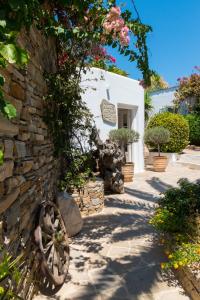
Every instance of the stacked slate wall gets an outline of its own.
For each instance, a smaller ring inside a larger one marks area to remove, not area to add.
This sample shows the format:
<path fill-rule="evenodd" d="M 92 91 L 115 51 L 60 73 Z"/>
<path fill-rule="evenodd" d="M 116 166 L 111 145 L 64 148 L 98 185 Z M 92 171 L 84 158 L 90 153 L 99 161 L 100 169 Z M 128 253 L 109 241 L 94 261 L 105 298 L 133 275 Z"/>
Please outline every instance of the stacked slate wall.
<path fill-rule="evenodd" d="M 4 75 L 6 81 L 4 86 L 5 98 L 17 108 L 17 117 L 10 121 L 0 115 L 0 147 L 4 153 L 4 162 L 0 169 L 0 244 L 4 239 L 13 249 L 13 253 L 17 252 L 21 245 L 28 245 L 33 231 L 36 212 L 39 204 L 44 200 L 52 200 L 57 176 L 58 163 L 53 156 L 53 145 L 48 133 L 48 129 L 43 119 L 45 111 L 44 102 L 44 98 L 47 92 L 47 88 L 44 78 L 44 72 L 56 72 L 56 45 L 53 39 L 47 38 L 35 29 L 31 28 L 29 32 L 22 32 L 19 38 L 19 44 L 28 51 L 30 58 L 29 62 L 24 70 L 10 64 L 6 70 L 1 70 L 1 74 Z"/>

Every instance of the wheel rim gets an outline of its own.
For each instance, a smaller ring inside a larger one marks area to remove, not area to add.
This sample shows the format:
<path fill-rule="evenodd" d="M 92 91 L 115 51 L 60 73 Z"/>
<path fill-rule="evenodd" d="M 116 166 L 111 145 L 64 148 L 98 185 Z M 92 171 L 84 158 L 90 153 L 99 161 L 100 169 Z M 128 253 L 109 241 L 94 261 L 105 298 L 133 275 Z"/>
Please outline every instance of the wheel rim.
<path fill-rule="evenodd" d="M 39 215 L 39 220 L 37 226 L 35 230 L 35 241 L 38 247 L 39 257 L 38 283 L 39 289 L 43 294 L 48 295 L 52 295 L 56 293 L 61 287 L 65 280 L 68 273 L 69 263 L 69 249 L 68 238 L 62 218 L 59 211 L 56 206 L 52 203 L 46 202 L 48 203 L 43 204 L 40 210 Z"/>

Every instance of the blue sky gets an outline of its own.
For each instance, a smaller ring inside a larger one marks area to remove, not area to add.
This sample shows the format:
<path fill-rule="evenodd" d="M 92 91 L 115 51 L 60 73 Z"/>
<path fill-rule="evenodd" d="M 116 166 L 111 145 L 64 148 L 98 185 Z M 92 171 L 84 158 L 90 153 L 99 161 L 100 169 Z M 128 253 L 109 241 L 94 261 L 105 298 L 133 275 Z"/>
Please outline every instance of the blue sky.
<path fill-rule="evenodd" d="M 190 75 L 194 66 L 200 65 L 200 0 L 135 0 L 135 3 L 140 15 L 142 22 L 151 25 L 153 29 L 153 32 L 149 34 L 148 40 L 150 67 L 163 76 L 166 81 L 172 86 L 177 84 L 177 78 L 184 76 Z M 117 65 L 128 72 L 132 78 L 136 79 L 141 78 L 141 74 L 137 69 L 134 63 L 129 63 L 125 57 L 123 57 L 116 53 L 115 49 L 108 51 L 115 56 L 117 60 Z M 131 0 L 124 0 L 123 2 L 129 10 L 134 11 Z"/>

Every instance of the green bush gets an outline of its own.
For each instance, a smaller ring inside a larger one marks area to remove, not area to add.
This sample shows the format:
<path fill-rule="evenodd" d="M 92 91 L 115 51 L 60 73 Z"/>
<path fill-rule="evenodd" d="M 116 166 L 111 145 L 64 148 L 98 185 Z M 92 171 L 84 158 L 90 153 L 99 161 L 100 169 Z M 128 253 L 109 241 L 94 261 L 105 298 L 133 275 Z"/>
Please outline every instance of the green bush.
<path fill-rule="evenodd" d="M 158 203 L 159 205 L 153 217 L 150 222 L 153 226 L 163 234 L 166 239 L 162 239 L 162 243 L 165 245 L 166 253 L 168 257 L 168 262 L 162 263 L 161 268 L 173 268 L 177 269 L 180 267 L 194 263 L 200 262 L 200 242 L 199 229 L 200 207 L 200 180 L 195 183 L 190 182 L 186 179 L 180 179 L 178 182 L 178 187 L 168 189 L 160 199 Z"/>
<path fill-rule="evenodd" d="M 163 112 L 165 113 L 161 113 L 157 114 L 151 118 L 148 124 L 147 128 L 159 127 L 160 126 L 165 128 L 169 130 L 170 134 L 170 137 L 169 142 L 161 146 L 161 151 L 164 152 L 173 152 L 177 153 L 180 152 L 188 145 L 189 141 L 189 126 L 187 121 L 183 116 L 176 114 L 175 114 L 168 112 Z"/>
<path fill-rule="evenodd" d="M 200 116 L 199 116 L 196 114 L 190 114 L 186 116 L 186 120 L 188 121 L 189 125 L 189 136 L 190 144 L 198 146 L 200 146 Z"/>
<path fill-rule="evenodd" d="M 159 207 L 157 211 L 157 217 L 160 216 L 161 220 L 165 220 L 160 222 L 161 226 L 160 230 L 172 233 L 186 233 L 191 235 L 193 228 L 191 228 L 191 223 L 194 219 L 195 215 L 200 213 L 200 180 L 196 183 L 189 182 L 187 179 L 180 179 L 178 182 L 178 187 L 168 189 L 164 194 L 164 197 L 161 197 L 159 201 Z"/>

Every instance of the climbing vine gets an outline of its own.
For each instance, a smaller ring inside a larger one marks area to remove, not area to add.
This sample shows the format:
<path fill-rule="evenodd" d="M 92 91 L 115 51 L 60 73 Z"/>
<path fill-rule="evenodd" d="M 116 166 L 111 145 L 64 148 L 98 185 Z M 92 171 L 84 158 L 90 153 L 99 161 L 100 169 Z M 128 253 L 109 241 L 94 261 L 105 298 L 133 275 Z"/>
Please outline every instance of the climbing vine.
<path fill-rule="evenodd" d="M 116 1 L 112 0 L 108 1 L 98 0 L 55 0 L 51 1 L 33 0 L 0 0 L 0 66 L 5 69 L 8 64 L 16 64 L 18 68 L 22 68 L 28 63 L 29 57 L 27 52 L 18 46 L 17 41 L 18 36 L 22 28 L 27 30 L 33 24 L 47 36 L 52 36 L 56 37 L 58 58 L 57 63 L 57 70 L 55 74 L 46 74 L 45 76 L 49 90 L 48 96 L 46 98 L 46 121 L 52 134 L 55 147 L 55 153 L 63 158 L 65 157 L 63 165 L 72 165 L 72 161 L 76 164 L 74 157 L 81 157 L 77 153 L 84 153 L 83 149 L 82 140 L 86 139 L 90 134 L 92 130 L 92 125 L 91 117 L 85 105 L 81 99 L 81 91 L 80 87 L 81 75 L 90 66 L 93 61 L 112 59 L 105 51 L 105 46 L 110 46 L 118 49 L 120 54 L 126 56 L 129 61 L 136 61 L 138 67 L 142 72 L 145 83 L 149 85 L 151 73 L 148 63 L 148 57 L 146 41 L 146 36 L 151 29 L 149 26 L 142 24 L 138 18 L 133 18 L 130 11 L 123 9 L 116 5 Z M 6 100 L 3 94 L 4 77 L 1 74 L 0 81 L 0 112 L 8 118 L 12 118 L 16 116 L 16 108 Z"/>
<path fill-rule="evenodd" d="M 23 27 L 29 28 L 33 23 L 40 29 L 49 35 L 55 35 L 64 42 L 72 45 L 74 40 L 84 44 L 85 48 L 83 52 L 78 54 L 77 59 L 84 58 L 85 60 L 89 57 L 93 57 L 97 55 L 99 45 L 111 45 L 113 48 L 118 47 L 119 52 L 123 55 L 127 56 L 130 61 L 137 61 L 138 68 L 140 69 L 146 82 L 149 82 L 149 77 L 151 73 L 148 66 L 148 60 L 146 40 L 146 35 L 152 28 L 143 24 L 137 19 L 133 19 L 130 12 L 128 10 L 121 12 L 120 8 L 115 6 L 115 1 L 107 1 L 97 0 L 73 1 L 57 0 L 51 1 L 29 0 L 0 0 L 0 67 L 5 69 L 8 63 L 15 64 L 22 68 L 28 61 L 28 53 L 17 45 L 17 38 L 20 31 Z M 0 110 L 6 117 L 10 118 L 15 117 L 16 113 L 15 107 L 7 102 L 3 95 L 4 76 L 0 75 Z M 131 46 L 131 39 L 133 42 Z"/>

